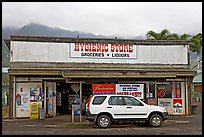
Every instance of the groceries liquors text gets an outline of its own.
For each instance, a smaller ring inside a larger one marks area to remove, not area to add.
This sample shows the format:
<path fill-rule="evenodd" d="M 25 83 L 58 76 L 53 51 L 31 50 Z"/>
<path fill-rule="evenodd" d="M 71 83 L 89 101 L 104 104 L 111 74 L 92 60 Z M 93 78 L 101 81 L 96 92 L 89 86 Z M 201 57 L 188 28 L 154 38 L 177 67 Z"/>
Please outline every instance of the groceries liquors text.
<path fill-rule="evenodd" d="M 70 57 L 74 57 L 91 58 L 109 58 L 107 59 L 116 58 L 133 59 L 137 58 L 136 57 L 136 45 L 128 44 L 112 44 L 94 43 L 71 43 L 70 50 Z"/>

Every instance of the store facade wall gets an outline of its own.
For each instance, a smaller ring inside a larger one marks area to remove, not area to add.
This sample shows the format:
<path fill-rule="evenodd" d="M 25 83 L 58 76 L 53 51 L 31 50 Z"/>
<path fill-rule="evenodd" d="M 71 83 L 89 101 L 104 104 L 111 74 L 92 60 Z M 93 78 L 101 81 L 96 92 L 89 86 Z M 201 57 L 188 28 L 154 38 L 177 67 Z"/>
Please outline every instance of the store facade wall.
<path fill-rule="evenodd" d="M 189 45 L 185 43 L 170 42 L 165 45 L 157 41 L 149 42 L 147 40 L 148 45 L 144 44 L 145 41 L 119 41 L 111 39 L 104 40 L 88 39 L 59 38 L 14 36 L 10 39 L 10 67 L 9 71 L 10 79 L 10 93 L 12 93 L 10 97 L 11 108 L 10 117 L 29 117 L 30 111 L 29 103 L 34 102 L 38 102 L 40 107 L 45 109 L 47 117 L 57 116 L 59 109 L 64 108 L 67 104 L 62 107 L 62 100 L 63 93 L 70 92 L 74 92 L 73 83 L 75 83 L 75 87 L 80 87 L 77 89 L 77 93 L 85 94 L 84 97 L 91 95 L 86 93 L 86 87 L 93 87 L 87 85 L 102 84 L 115 84 L 115 86 L 127 85 L 132 86 L 138 84 L 142 88 L 133 88 L 136 90 L 142 90 L 141 99 L 145 101 L 146 103 L 165 107 L 172 115 L 190 115 L 190 90 L 192 79 L 196 74 L 189 69 L 189 58 L 188 53 L 189 49 Z M 67 88 L 60 88 L 60 85 L 70 86 Z M 130 91 L 116 91 L 120 93 L 124 92 L 128 93 Z M 69 99 L 76 94 L 69 95 Z M 138 97 L 138 92 L 133 94 Z M 93 88 L 91 90 L 91 94 L 93 94 Z M 119 88 L 118 89 L 123 90 L 123 88 Z M 79 98 L 81 102 L 83 99 Z"/>
<path fill-rule="evenodd" d="M 93 94 L 129 94 L 135 96 L 140 99 L 144 101 L 148 104 L 161 106 L 166 108 L 170 115 L 184 115 L 186 110 L 185 97 L 185 82 L 181 80 L 179 81 L 174 81 L 176 80 L 162 82 L 160 81 L 148 81 L 151 79 L 147 79 L 147 81 L 135 81 L 130 83 L 126 82 L 118 82 L 121 84 L 93 84 L 93 89 L 92 87 Z"/>
<path fill-rule="evenodd" d="M 45 110 L 48 116 L 56 116 L 56 86 L 55 82 L 42 82 L 43 78 L 27 77 L 22 77 L 16 76 L 15 78 L 13 91 L 12 93 L 13 99 L 12 99 L 14 103 L 12 105 L 13 110 L 12 110 L 14 119 L 15 118 L 23 118 L 21 117 L 29 118 L 31 114 L 31 104 L 33 103 L 37 103 L 38 105 L 38 109 L 43 108 L 48 108 Z M 43 84 L 45 88 L 46 86 L 46 90 L 43 91 Z M 47 97 L 47 101 L 46 99 L 45 97 Z"/>

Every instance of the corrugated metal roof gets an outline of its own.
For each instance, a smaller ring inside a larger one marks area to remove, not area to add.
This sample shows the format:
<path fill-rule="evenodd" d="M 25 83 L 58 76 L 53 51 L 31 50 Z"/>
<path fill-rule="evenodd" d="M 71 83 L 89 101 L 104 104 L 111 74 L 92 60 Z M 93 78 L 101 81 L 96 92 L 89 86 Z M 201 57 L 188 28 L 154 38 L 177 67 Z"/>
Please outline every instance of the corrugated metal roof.
<path fill-rule="evenodd" d="M 2 73 L 8 73 L 8 69 L 10 68 L 6 67 L 2 67 Z"/>
<path fill-rule="evenodd" d="M 200 73 L 199 71 L 195 77 L 194 76 L 193 83 L 202 83 L 202 71 L 200 71 Z"/>
<path fill-rule="evenodd" d="M 65 43 L 74 42 L 81 42 L 88 43 L 90 42 L 95 43 L 93 42 L 100 43 L 108 43 L 106 42 L 113 43 L 129 43 L 136 44 L 134 43 L 145 45 L 162 45 L 169 45 L 167 44 L 174 45 L 186 45 L 190 44 L 190 41 L 188 40 L 141 40 L 127 39 L 123 39 L 99 38 L 78 38 L 64 37 L 60 37 L 36 36 L 10 36 L 10 40 L 13 41 L 29 41 L 46 42 L 61 42 Z M 8 44 L 9 44 L 9 41 L 7 40 L 4 41 Z"/>

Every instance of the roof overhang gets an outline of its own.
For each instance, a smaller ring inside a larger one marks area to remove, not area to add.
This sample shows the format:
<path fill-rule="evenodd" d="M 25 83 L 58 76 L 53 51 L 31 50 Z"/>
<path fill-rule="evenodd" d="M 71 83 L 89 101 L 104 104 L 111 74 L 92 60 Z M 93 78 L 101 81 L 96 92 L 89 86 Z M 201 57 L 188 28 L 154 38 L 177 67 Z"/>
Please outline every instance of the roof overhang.
<path fill-rule="evenodd" d="M 116 71 L 71 71 L 63 70 L 62 72 L 62 76 L 65 78 L 168 78 L 185 77 L 193 77 L 197 74 L 196 73 L 191 71 L 187 72 L 161 72 L 141 71 L 128 71 L 124 72 Z"/>
<path fill-rule="evenodd" d="M 30 69 L 32 68 L 26 69 L 21 69 L 9 69 L 9 75 L 17 75 L 40 76 L 48 76 L 53 75 L 65 78 L 169 78 L 186 77 L 190 77 L 194 78 L 195 74 L 196 76 L 196 71 L 186 71 L 188 70 L 183 71 L 157 70 L 159 71 L 151 70 L 109 70 L 111 69 L 107 70 L 93 69 L 88 70 L 88 69 L 43 69 Z"/>

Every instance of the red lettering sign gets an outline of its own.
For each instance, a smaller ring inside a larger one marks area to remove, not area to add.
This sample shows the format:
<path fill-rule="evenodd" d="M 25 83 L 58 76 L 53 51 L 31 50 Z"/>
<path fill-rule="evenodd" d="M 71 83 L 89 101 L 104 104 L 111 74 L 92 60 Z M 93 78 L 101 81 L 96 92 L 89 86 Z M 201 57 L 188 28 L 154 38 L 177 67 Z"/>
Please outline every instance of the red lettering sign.
<path fill-rule="evenodd" d="M 116 85 L 114 84 L 92 84 L 92 91 L 93 93 L 97 92 L 101 93 L 99 92 L 111 93 L 115 93 L 116 91 Z"/>
<path fill-rule="evenodd" d="M 74 51 L 79 51 L 94 52 L 108 52 L 109 48 L 108 49 L 108 44 L 101 44 L 97 43 L 99 44 L 93 43 L 74 43 Z"/>
<path fill-rule="evenodd" d="M 133 45 L 125 44 L 111 44 L 111 52 L 125 52 L 129 53 L 133 52 Z"/>

